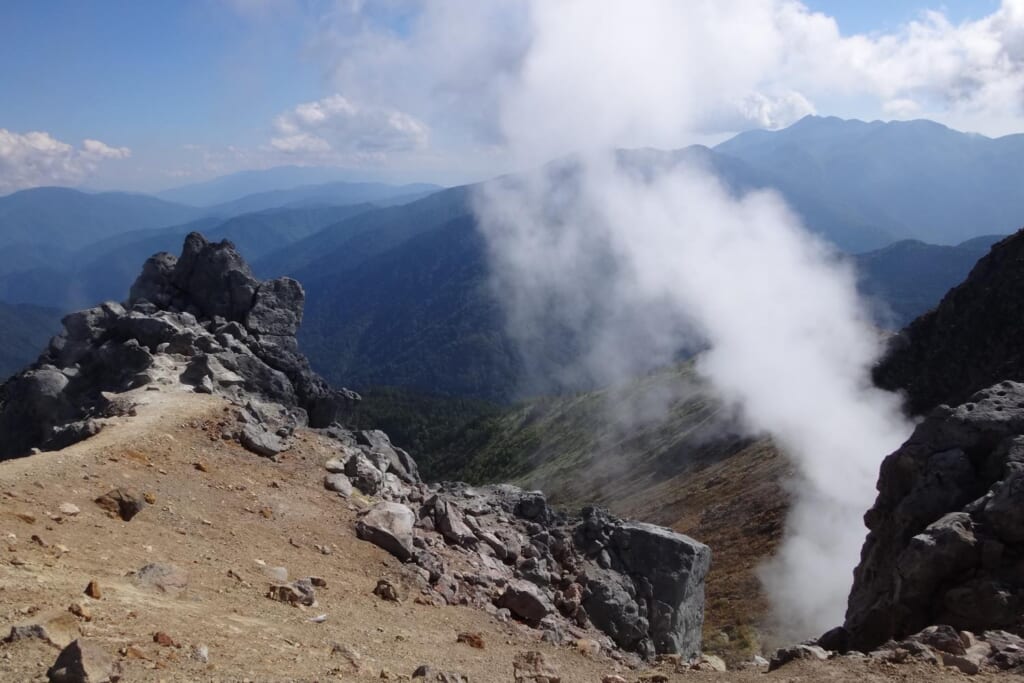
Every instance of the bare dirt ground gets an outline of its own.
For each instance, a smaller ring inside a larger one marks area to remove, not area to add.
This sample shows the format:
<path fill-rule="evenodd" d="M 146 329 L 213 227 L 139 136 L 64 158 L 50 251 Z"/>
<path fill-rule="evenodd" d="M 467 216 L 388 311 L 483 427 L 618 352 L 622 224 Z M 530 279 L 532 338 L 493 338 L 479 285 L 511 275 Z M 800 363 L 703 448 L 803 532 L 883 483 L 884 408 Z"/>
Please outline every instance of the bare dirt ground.
<path fill-rule="evenodd" d="M 330 442 L 309 431 L 301 434 L 298 444 L 277 463 L 252 455 L 233 442 L 220 439 L 218 422 L 225 419 L 227 405 L 219 398 L 169 390 L 137 392 L 138 416 L 114 419 L 98 436 L 61 451 L 0 463 L 0 628 L 28 620 L 51 610 L 63 612 L 77 602 L 91 618 L 75 617 L 72 635 L 89 638 L 120 659 L 124 681 L 310 681 L 408 680 L 419 664 L 459 672 L 478 682 L 513 681 L 512 662 L 517 652 L 540 650 L 566 683 L 598 682 L 616 672 L 626 680 L 811 681 L 844 682 L 958 680 L 964 675 L 924 665 L 890 665 L 872 662 L 798 662 L 767 675 L 762 670 L 676 673 L 668 662 L 650 670 L 632 671 L 604 655 L 588 656 L 574 647 L 558 647 L 540 642 L 539 633 L 517 623 L 503 623 L 477 609 L 416 604 L 411 593 L 401 603 L 385 602 L 371 592 L 381 576 L 401 584 L 405 575 L 396 559 L 374 546 L 355 539 L 356 507 L 322 488 L 322 463 L 331 456 Z M 59 649 L 35 638 L 0 645 L 0 681 L 43 681 Z M 290 578 L 322 576 L 327 586 L 317 590 L 317 607 L 296 608 L 265 597 L 270 581 L 264 567 L 286 566 Z M 173 563 L 188 572 L 188 586 L 177 596 L 138 585 L 130 574 L 153 562 Z M 147 493 L 154 502 L 128 523 L 110 516 L 92 501 L 117 486 Z M 463 631 L 480 633 L 486 646 L 480 650 L 456 641 Z M 88 598 L 83 592 L 91 580 L 100 586 L 100 599 Z M 201 662 L 192 652 L 199 645 L 208 648 L 208 662 Z M 64 502 L 79 507 L 78 515 L 61 513 Z M 155 633 L 166 634 L 174 644 L 155 643 Z M 984 673 L 973 680 L 996 680 Z M 321 624 L 311 619 L 326 614 Z"/>

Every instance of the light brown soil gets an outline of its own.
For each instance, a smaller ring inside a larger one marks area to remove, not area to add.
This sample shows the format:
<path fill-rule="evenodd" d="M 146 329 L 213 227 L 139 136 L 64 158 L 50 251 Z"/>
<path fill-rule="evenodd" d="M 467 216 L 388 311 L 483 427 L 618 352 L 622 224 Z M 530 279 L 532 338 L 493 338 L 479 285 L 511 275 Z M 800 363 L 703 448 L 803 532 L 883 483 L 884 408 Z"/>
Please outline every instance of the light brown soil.
<path fill-rule="evenodd" d="M 631 672 L 605 656 L 591 658 L 572 648 L 540 643 L 537 632 L 515 623 L 502 623 L 475 608 L 420 606 L 409 597 L 401 603 L 384 602 L 371 593 L 379 577 L 401 582 L 403 574 L 397 560 L 354 536 L 355 508 L 322 488 L 322 463 L 330 457 L 330 443 L 307 431 L 278 464 L 249 454 L 233 442 L 220 440 L 217 422 L 225 418 L 226 403 L 215 397 L 168 391 L 136 393 L 138 417 L 116 419 L 96 437 L 61 451 L 0 464 L 0 625 L 23 621 L 35 610 L 64 609 L 79 601 L 92 613 L 91 621 L 79 620 L 80 633 L 121 657 L 125 681 L 352 681 L 407 677 L 422 663 L 464 673 L 474 682 L 511 681 L 514 654 L 537 649 L 559 670 L 565 683 L 600 681 L 605 674 L 618 673 L 631 682 L 654 671 Z M 809 681 L 955 680 L 963 676 L 924 666 L 845 662 L 841 663 L 796 663 L 777 672 L 668 673 L 668 680 Z M 58 649 L 31 639 L 0 645 L 0 681 L 42 681 Z M 299 609 L 265 598 L 269 583 L 258 561 L 287 567 L 291 577 L 320 576 L 328 586 L 317 591 L 318 607 Z M 190 579 L 184 594 L 173 596 L 138 587 L 128 574 L 151 562 L 171 562 L 187 570 Z M 91 501 L 117 486 L 155 495 L 155 502 L 128 523 L 110 517 Z M 483 651 L 455 641 L 460 631 L 480 632 L 486 645 Z M 202 644 L 209 648 L 209 664 L 189 657 L 191 647 Z M 358 670 L 340 653 L 332 653 L 335 643 L 358 653 Z M 81 514 L 60 519 L 59 507 L 64 502 L 78 505 Z M 97 601 L 82 594 L 90 580 L 97 580 L 102 595 Z M 181 647 L 157 645 L 152 636 L 164 631 Z M 314 545 L 331 546 L 332 554 L 324 556 Z M 327 620 L 318 624 L 309 620 L 323 613 Z"/>

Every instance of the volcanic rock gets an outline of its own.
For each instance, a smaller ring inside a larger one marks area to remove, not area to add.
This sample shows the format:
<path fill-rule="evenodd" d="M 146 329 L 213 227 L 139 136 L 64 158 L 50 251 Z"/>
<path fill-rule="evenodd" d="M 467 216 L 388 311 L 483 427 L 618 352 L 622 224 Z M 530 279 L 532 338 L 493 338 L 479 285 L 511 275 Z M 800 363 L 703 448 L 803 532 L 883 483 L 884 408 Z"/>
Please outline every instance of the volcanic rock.
<path fill-rule="evenodd" d="M 884 460 L 879 477 L 877 501 L 864 517 L 869 531 L 855 575 L 845 622 L 849 648 L 867 651 L 891 639 L 899 640 L 934 624 L 947 624 L 958 630 L 980 631 L 1003 629 L 1016 633 L 1020 628 L 1019 614 L 1024 602 L 1024 582 L 1018 570 L 1020 557 L 1024 556 L 1024 516 L 1020 513 L 1024 480 L 1024 384 L 1006 381 L 981 391 L 956 408 L 938 407 L 921 423 L 903 446 Z"/>
<path fill-rule="evenodd" d="M 161 252 L 145 263 L 125 305 L 110 302 L 64 317 L 63 330 L 34 364 L 0 386 L 0 459 L 29 455 L 32 449 L 55 450 L 97 433 L 111 405 L 104 393 L 120 392 L 156 381 L 170 367 L 181 366 L 175 379 L 205 392 L 219 393 L 241 404 L 254 399 L 292 408 L 293 425 L 325 427 L 346 415 L 359 397 L 349 390 L 335 390 L 311 370 L 307 359 L 299 352 L 295 335 L 302 318 L 304 292 L 296 281 L 286 278 L 260 282 L 230 242 L 210 243 L 197 233 L 187 235 L 180 258 Z M 276 427 L 262 431 L 249 429 L 245 435 L 247 447 L 269 458 L 287 446 L 275 438 Z M 407 453 L 390 448 L 398 472 L 408 471 Z M 389 444 L 385 437 L 373 439 L 382 453 Z"/>
<path fill-rule="evenodd" d="M 407 506 L 393 502 L 383 501 L 378 503 L 357 522 L 356 529 L 359 538 L 372 542 L 403 561 L 411 559 L 413 555 L 413 526 L 416 516 Z"/>

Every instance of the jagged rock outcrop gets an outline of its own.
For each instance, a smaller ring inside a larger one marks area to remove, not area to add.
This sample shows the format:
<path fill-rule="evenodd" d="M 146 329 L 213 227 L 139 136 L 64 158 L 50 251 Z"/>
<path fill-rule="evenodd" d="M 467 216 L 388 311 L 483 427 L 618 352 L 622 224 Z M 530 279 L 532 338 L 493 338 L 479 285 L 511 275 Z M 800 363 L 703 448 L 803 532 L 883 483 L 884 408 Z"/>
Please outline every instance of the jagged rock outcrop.
<path fill-rule="evenodd" d="M 587 636 L 582 628 L 593 627 L 606 634 L 607 649 L 622 649 L 649 658 L 657 654 L 679 654 L 689 657 L 699 655 L 704 613 L 704 581 L 710 565 L 710 548 L 690 538 L 658 526 L 619 520 L 600 508 L 586 507 L 579 516 L 568 516 L 549 507 L 542 493 L 507 485 L 472 487 L 460 483 L 424 484 L 409 454 L 393 446 L 382 432 L 351 433 L 336 427 L 330 433 L 338 442 L 338 454 L 324 464 L 327 472 L 345 471 L 356 488 L 385 500 L 370 507 L 356 527 L 360 537 L 419 567 L 424 593 L 451 604 L 472 604 L 487 610 L 505 609 L 522 622 L 543 630 L 545 638 L 554 642 Z M 456 557 L 470 566 L 456 570 L 450 565 Z"/>
<path fill-rule="evenodd" d="M 956 408 L 938 407 L 917 427 L 907 443 L 884 460 L 879 477 L 877 501 L 864 517 L 869 531 L 855 575 L 842 637 L 831 634 L 830 640 L 866 652 L 892 639 L 898 640 L 932 625 L 942 624 L 973 632 L 997 629 L 1024 635 L 1024 577 L 1019 570 L 1024 557 L 1024 385 L 1006 380 L 980 392 Z"/>
<path fill-rule="evenodd" d="M 936 308 L 917 319 L 891 340 L 886 355 L 874 370 L 874 382 L 882 388 L 905 391 L 909 409 L 916 414 L 923 414 L 940 404 L 957 405 L 966 401 L 974 393 L 1003 380 L 1024 381 L 1024 346 L 1019 342 L 1024 334 L 1024 231 L 1020 231 L 993 246 L 989 254 L 980 259 L 964 282 L 950 291 Z"/>
<path fill-rule="evenodd" d="M 288 430 L 301 423 L 324 428 L 344 416 L 359 396 L 347 390 L 334 390 L 310 368 L 308 360 L 299 352 L 295 335 L 302 318 L 304 294 L 298 282 L 288 278 L 259 282 L 230 242 L 210 243 L 196 232 L 187 236 L 180 259 L 163 252 L 147 260 L 124 305 L 110 302 L 65 316 L 63 333 L 54 338 L 34 365 L 0 386 L 0 459 L 28 455 L 33 448 L 48 450 L 62 447 L 98 432 L 96 419 L 110 415 L 114 408 L 107 392 L 117 393 L 150 383 L 169 373 L 200 391 L 221 393 L 249 408 L 240 436 L 250 449 L 270 457 L 284 448 Z M 259 407 L 260 400 L 284 409 Z M 278 413 L 279 421 L 271 421 L 268 413 Z"/>

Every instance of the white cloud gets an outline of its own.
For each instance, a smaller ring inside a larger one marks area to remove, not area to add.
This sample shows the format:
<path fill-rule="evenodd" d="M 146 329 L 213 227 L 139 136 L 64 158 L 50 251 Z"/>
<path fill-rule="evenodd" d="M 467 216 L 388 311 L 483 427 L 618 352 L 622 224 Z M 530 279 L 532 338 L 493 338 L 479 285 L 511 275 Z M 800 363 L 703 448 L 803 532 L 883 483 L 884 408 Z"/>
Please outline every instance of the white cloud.
<path fill-rule="evenodd" d="M 84 139 L 82 145 L 82 156 L 95 159 L 124 159 L 130 157 L 131 153 L 130 149 L 126 147 L 112 147 L 98 140 L 90 139 Z"/>
<path fill-rule="evenodd" d="M 313 102 L 303 103 L 276 118 L 274 124 L 277 134 L 271 141 L 271 147 L 278 152 L 323 156 L 334 154 L 341 156 L 366 154 L 379 155 L 423 149 L 428 145 L 429 131 L 426 125 L 409 114 L 387 107 L 360 105 L 338 93 Z"/>
<path fill-rule="evenodd" d="M 1000 8 L 982 19 L 955 24 L 938 12 L 929 12 L 891 33 L 843 36 L 835 20 L 794 0 L 735 0 L 664 3 L 592 3 L 501 0 L 484 3 L 454 3 L 427 0 L 383 7 L 399 7 L 389 14 L 375 3 L 339 3 L 321 22 L 313 51 L 325 61 L 332 86 L 363 103 L 390 103 L 429 125 L 439 145 L 454 154 L 477 153 L 481 147 L 504 142 L 509 123 L 502 116 L 530 116 L 501 110 L 498 103 L 506 91 L 523 86 L 547 90 L 545 101 L 555 105 L 556 121 L 532 122 L 538 129 L 567 131 L 566 148 L 577 142 L 573 122 L 582 116 L 600 123 L 607 102 L 662 90 L 665 98 L 679 97 L 678 83 L 696 74 L 706 76 L 699 100 L 678 104 L 693 115 L 686 131 L 671 121 L 645 121 L 644 130 L 626 121 L 615 137 L 615 145 L 676 146 L 690 142 L 682 133 L 720 134 L 757 127 L 780 128 L 811 112 L 848 116 L 842 107 L 852 101 L 866 104 L 858 114 L 873 117 L 928 116 L 992 135 L 1024 128 L 1024 0 L 1004 0 Z M 538 45 L 538 26 L 556 18 L 573 23 L 564 32 L 565 45 Z M 583 101 L 567 100 L 563 79 L 583 81 L 594 71 L 606 77 L 583 95 Z M 621 42 L 592 49 L 607 24 L 622 25 Z M 558 69 L 557 79 L 536 71 L 538 55 Z M 640 66 L 653 56 L 669 68 L 652 73 Z M 408 19 L 401 34 L 391 29 L 396 11 Z M 648 55 L 652 45 L 664 46 L 660 55 Z"/>
<path fill-rule="evenodd" d="M 52 137 L 49 133 L 40 131 L 20 133 L 0 128 L 0 193 L 7 193 L 31 187 L 50 185 L 77 185 L 97 169 L 99 163 L 108 160 L 127 159 L 132 152 L 126 147 L 112 147 L 98 140 L 86 139 L 78 148 Z"/>

